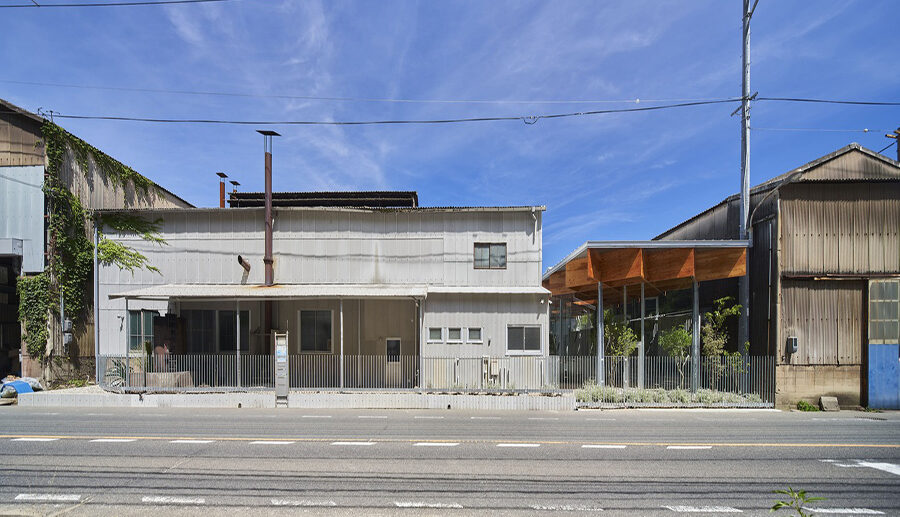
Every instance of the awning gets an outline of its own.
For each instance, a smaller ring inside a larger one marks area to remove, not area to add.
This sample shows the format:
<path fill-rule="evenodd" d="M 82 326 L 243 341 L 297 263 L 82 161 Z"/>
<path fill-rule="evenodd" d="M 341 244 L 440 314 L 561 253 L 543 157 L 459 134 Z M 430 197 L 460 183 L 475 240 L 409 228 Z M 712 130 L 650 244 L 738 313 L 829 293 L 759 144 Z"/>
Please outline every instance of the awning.
<path fill-rule="evenodd" d="M 662 241 L 590 241 L 581 246 L 562 261 L 547 271 L 543 277 L 543 286 L 550 290 L 554 296 L 572 294 L 583 300 L 596 299 L 598 284 L 616 289 L 633 285 L 644 284 L 646 288 L 657 292 L 690 287 L 693 281 L 698 282 L 738 277 L 746 274 L 748 240 L 696 240 L 688 241 L 666 240 Z M 604 297 L 622 295 L 605 291 Z"/>
<path fill-rule="evenodd" d="M 551 294 L 550 291 L 540 286 L 428 286 L 427 291 L 430 294 L 524 294 L 547 295 Z"/>
<path fill-rule="evenodd" d="M 0 256 L 7 257 L 22 257 L 23 253 L 23 241 L 20 239 L 5 238 L 0 240 Z"/>
<path fill-rule="evenodd" d="M 256 285 L 204 284 L 163 284 L 109 295 L 109 298 L 118 298 L 152 300 L 181 299 L 214 299 L 247 300 L 319 298 L 424 298 L 427 293 L 425 285 L 382 285 L 360 284 L 292 284 L 268 286 Z"/>

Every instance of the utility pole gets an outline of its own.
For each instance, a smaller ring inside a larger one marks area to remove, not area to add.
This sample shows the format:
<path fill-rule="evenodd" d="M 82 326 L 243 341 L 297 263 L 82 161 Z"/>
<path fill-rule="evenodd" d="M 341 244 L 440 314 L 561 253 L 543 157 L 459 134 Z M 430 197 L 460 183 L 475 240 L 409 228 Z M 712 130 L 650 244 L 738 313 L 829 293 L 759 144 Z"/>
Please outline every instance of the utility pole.
<path fill-rule="evenodd" d="M 897 156 L 897 161 L 900 162 L 900 127 L 891 134 L 887 134 L 884 136 L 895 140 L 895 144 Z"/>
<path fill-rule="evenodd" d="M 741 182 L 739 228 L 739 238 L 747 241 L 750 230 L 748 226 L 749 212 L 750 169 L 749 165 L 750 121 L 750 60 L 749 56 L 750 48 L 750 20 L 759 0 L 755 0 L 751 8 L 749 0 L 743 0 L 743 41 L 742 64 L 741 149 Z M 749 268 L 743 277 L 739 277 L 739 302 L 741 306 L 738 335 L 738 349 L 744 352 L 744 346 L 749 340 L 749 305 L 750 299 Z"/>

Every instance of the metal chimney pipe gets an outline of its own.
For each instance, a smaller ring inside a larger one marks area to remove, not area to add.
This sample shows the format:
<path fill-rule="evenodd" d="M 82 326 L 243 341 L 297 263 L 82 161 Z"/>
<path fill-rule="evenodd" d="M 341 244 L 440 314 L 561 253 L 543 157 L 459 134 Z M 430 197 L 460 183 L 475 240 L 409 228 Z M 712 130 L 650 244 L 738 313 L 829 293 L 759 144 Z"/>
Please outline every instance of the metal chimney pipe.
<path fill-rule="evenodd" d="M 269 286 L 274 285 L 273 250 L 273 228 L 272 205 L 272 136 L 281 136 L 276 132 L 268 130 L 258 130 L 264 137 L 265 165 L 265 246 L 263 262 L 264 262 L 264 285 Z"/>
<path fill-rule="evenodd" d="M 221 172 L 215 173 L 220 177 L 219 194 L 219 208 L 225 208 L 225 185 L 224 180 L 228 177 L 225 173 Z"/>

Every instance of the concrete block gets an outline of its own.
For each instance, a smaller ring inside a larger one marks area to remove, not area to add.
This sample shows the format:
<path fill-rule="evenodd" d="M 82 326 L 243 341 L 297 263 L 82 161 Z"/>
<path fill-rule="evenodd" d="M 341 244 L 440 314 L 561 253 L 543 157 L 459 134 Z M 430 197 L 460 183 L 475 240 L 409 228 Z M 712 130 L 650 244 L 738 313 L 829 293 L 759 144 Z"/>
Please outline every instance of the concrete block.
<path fill-rule="evenodd" d="M 820 408 L 824 411 L 839 411 L 840 408 L 837 397 L 831 396 L 821 396 L 819 402 Z"/>

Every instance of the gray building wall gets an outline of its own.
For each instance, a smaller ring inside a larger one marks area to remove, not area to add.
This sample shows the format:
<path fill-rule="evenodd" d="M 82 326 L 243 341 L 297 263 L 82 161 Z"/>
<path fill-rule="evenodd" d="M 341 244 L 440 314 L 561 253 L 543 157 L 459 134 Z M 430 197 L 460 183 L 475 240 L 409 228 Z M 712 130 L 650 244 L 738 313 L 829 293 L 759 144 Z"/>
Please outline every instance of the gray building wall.
<path fill-rule="evenodd" d="M 22 239 L 23 245 L 22 270 L 26 273 L 41 273 L 44 269 L 45 234 L 44 229 L 44 195 L 42 189 L 45 168 L 41 165 L 30 166 L 0 166 L 0 239 L 5 238 Z"/>

